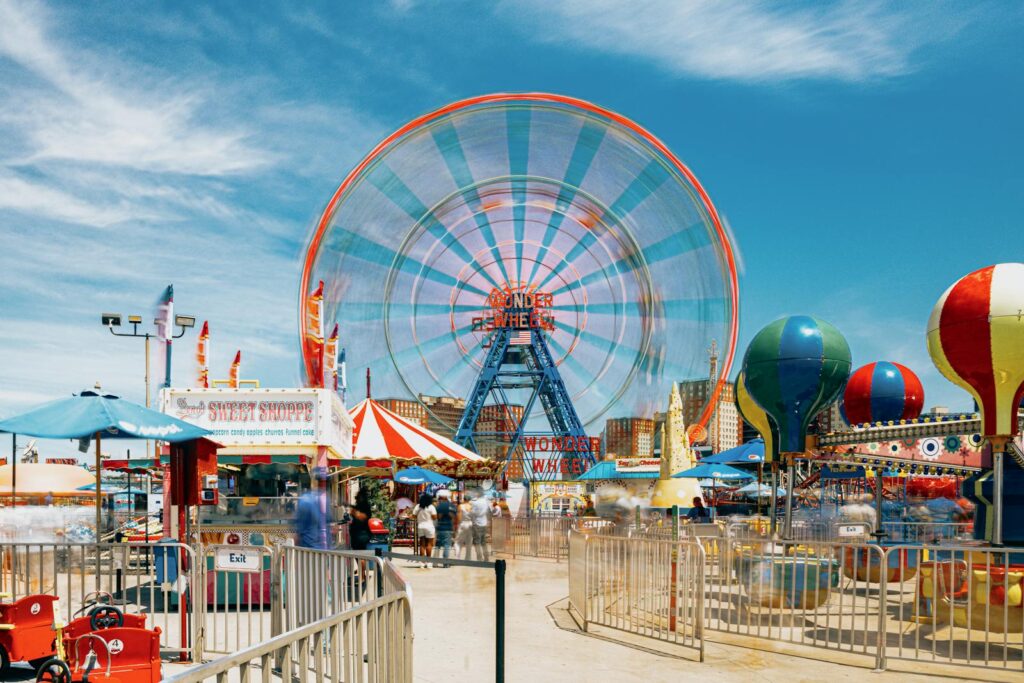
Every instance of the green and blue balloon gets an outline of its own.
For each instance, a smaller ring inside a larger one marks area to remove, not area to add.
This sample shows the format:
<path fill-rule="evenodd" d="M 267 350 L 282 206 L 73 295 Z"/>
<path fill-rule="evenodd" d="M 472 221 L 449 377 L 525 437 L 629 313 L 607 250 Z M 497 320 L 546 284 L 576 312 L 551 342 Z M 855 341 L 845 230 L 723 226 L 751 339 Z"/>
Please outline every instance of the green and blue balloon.
<path fill-rule="evenodd" d="M 814 417 L 838 398 L 850 374 L 852 365 L 850 348 L 842 334 L 831 323 L 809 316 L 791 316 L 771 323 L 758 332 L 747 348 L 742 368 L 746 389 L 757 404 L 768 414 L 778 431 L 778 453 L 802 453 L 805 449 L 807 430 Z"/>

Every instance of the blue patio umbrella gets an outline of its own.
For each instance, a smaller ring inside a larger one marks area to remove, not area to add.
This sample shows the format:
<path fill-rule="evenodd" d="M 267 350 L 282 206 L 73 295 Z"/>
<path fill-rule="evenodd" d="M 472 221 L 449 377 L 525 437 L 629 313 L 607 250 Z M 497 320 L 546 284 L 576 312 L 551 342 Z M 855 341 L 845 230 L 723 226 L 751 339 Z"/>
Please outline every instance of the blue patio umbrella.
<path fill-rule="evenodd" d="M 753 482 L 737 490 L 737 493 L 741 494 L 747 497 L 767 497 L 771 495 L 771 487 L 766 484 L 760 484 Z M 777 495 L 785 495 L 785 490 L 781 487 L 777 487 L 776 492 Z"/>
<path fill-rule="evenodd" d="M 765 454 L 765 445 L 763 439 L 757 438 L 733 448 L 722 451 L 716 454 L 701 458 L 700 464 L 728 464 L 739 463 L 758 464 L 764 462 Z"/>
<path fill-rule="evenodd" d="M 674 475 L 673 478 L 688 478 L 736 481 L 756 478 L 750 474 L 728 465 L 702 464 Z"/>
<path fill-rule="evenodd" d="M 432 484 L 437 485 L 447 484 L 455 480 L 444 475 L 419 467 L 410 467 L 396 472 L 392 479 L 397 483 L 412 485 Z"/>
<path fill-rule="evenodd" d="M 100 528 L 101 486 L 100 438 L 122 438 L 156 440 L 176 443 L 198 439 L 212 433 L 207 430 L 162 413 L 108 394 L 87 390 L 79 394 L 49 402 L 23 414 L 0 421 L 0 431 L 40 438 L 65 439 L 81 439 L 96 438 L 97 518 L 97 535 Z"/>

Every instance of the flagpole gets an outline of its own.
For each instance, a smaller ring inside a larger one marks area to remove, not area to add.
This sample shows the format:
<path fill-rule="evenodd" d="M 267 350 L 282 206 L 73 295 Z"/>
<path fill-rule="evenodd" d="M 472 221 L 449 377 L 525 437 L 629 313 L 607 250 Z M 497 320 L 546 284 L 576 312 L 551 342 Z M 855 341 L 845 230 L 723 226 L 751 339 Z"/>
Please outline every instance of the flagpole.
<path fill-rule="evenodd" d="M 101 524 L 102 514 L 101 509 L 102 505 L 101 492 L 101 436 L 100 432 L 95 432 L 95 454 L 96 476 L 96 543 L 101 543 Z"/>

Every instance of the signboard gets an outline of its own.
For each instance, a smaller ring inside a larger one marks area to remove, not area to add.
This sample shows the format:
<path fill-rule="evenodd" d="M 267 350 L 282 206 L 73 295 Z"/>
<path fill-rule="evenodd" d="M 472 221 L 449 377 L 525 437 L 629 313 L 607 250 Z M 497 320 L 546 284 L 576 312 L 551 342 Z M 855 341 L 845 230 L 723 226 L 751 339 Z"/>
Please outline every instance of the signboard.
<path fill-rule="evenodd" d="M 617 458 L 615 461 L 615 468 L 616 472 L 647 472 L 656 473 L 660 471 L 661 461 L 656 458 Z"/>
<path fill-rule="evenodd" d="M 253 573 L 262 571 L 262 553 L 260 549 L 254 547 L 234 546 L 219 546 L 215 548 L 214 564 L 216 571 L 228 571 Z"/>
<path fill-rule="evenodd" d="M 837 527 L 838 537 L 857 537 L 866 535 L 868 533 L 866 525 L 861 524 L 851 524 L 847 525 L 841 525 Z"/>
<path fill-rule="evenodd" d="M 163 412 L 211 431 L 211 439 L 225 446 L 248 446 L 255 445 L 278 446 L 301 446 L 324 445 L 332 449 L 337 457 L 350 457 L 352 421 L 338 395 L 329 389 L 261 389 L 257 388 L 235 389 L 181 389 L 171 388 L 160 391 L 161 408 Z"/>

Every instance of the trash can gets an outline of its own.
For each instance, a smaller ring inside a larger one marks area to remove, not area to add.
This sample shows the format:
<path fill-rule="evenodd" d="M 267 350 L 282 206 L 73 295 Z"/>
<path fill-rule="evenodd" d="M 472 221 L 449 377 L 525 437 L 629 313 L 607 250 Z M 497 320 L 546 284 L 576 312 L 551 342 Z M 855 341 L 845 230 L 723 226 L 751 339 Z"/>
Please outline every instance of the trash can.
<path fill-rule="evenodd" d="M 170 584 L 176 582 L 179 574 L 179 549 L 175 538 L 165 537 L 158 541 L 153 550 L 156 573 L 156 581 L 157 585 Z"/>

